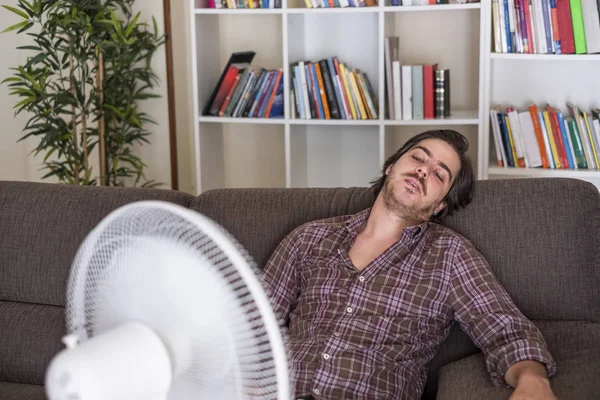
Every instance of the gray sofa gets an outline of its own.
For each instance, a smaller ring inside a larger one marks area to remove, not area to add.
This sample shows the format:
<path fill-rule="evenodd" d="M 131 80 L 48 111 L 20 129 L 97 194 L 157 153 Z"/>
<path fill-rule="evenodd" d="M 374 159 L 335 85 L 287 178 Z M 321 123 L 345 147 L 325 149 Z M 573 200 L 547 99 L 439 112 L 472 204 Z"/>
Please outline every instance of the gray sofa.
<path fill-rule="evenodd" d="M 366 188 L 258 189 L 233 189 L 208 191 L 197 197 L 174 191 L 151 189 L 76 187 L 40 183 L 0 182 L 0 399 L 36 400 L 45 398 L 42 386 L 46 367 L 51 359 L 61 348 L 61 337 L 64 333 L 64 293 L 72 258 L 87 233 L 108 213 L 126 203 L 149 199 L 169 201 L 200 212 L 220 223 L 241 242 L 261 267 L 281 239 L 295 227 L 310 220 L 356 212 L 371 205 L 374 199 L 372 191 Z M 579 180 L 563 179 L 477 181 L 475 198 L 470 207 L 441 222 L 470 239 L 489 261 L 495 273 L 521 310 L 541 329 L 558 364 L 558 374 L 551 382 L 560 399 L 599 399 L 600 392 L 600 194 L 594 186 Z M 485 372 L 481 353 L 461 330 L 454 327 L 432 363 L 423 399 L 508 399 L 512 390 L 492 387 Z"/>

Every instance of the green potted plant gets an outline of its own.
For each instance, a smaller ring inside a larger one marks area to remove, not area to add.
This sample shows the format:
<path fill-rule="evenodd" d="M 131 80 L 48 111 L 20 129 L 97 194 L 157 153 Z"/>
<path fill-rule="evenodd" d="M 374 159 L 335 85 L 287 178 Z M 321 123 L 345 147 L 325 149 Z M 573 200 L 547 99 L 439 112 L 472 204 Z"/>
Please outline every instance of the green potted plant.
<path fill-rule="evenodd" d="M 34 153 L 44 155 L 43 166 L 47 171 L 43 178 L 54 177 L 65 184 L 84 185 L 107 185 L 120 186 L 129 183 L 154 186 L 155 182 L 147 180 L 144 174 L 145 163 L 133 152 L 133 144 L 149 143 L 147 125 L 155 122 L 139 109 L 140 101 L 157 96 L 151 92 L 159 80 L 151 68 L 151 60 L 159 46 L 164 43 L 164 36 L 159 35 L 155 19 L 152 26 L 140 21 L 140 13 L 133 15 L 132 8 L 133 0 L 19 0 L 17 7 L 2 6 L 22 19 L 8 28 L 4 32 L 14 31 L 31 36 L 32 44 L 19 48 L 30 53 L 27 63 L 11 69 L 15 72 L 1 83 L 10 85 L 10 94 L 20 99 L 14 106 L 16 114 L 26 112 L 30 116 L 20 140 L 33 136 L 40 139 Z"/>

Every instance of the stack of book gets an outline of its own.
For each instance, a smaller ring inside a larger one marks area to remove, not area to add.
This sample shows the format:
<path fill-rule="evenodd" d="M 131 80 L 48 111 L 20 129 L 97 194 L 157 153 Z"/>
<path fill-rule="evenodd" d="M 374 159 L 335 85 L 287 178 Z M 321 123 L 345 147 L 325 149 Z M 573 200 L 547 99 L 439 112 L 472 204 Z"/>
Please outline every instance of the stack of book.
<path fill-rule="evenodd" d="M 303 0 L 307 8 L 334 8 L 357 7 L 373 7 L 377 6 L 374 0 Z"/>
<path fill-rule="evenodd" d="M 437 64 L 417 65 L 411 65 L 403 64 L 398 55 L 398 48 L 399 38 L 391 36 L 385 38 L 384 50 L 385 54 L 385 85 L 387 105 L 387 119 L 394 120 L 418 120 L 450 117 L 451 113 L 450 106 L 450 69 L 439 69 Z"/>
<path fill-rule="evenodd" d="M 256 9 L 281 8 L 281 0 L 208 0 L 208 8 L 219 9 Z M 196 7 L 202 7 L 201 2 L 203 0 L 196 0 Z"/>
<path fill-rule="evenodd" d="M 283 118 L 283 69 L 276 69 L 252 68 L 250 64 L 256 52 L 248 52 L 234 53 L 230 58 L 202 114 L 221 117 L 276 118 Z"/>
<path fill-rule="evenodd" d="M 600 109 L 595 109 L 588 112 L 581 110 L 572 104 L 567 103 L 568 115 L 564 115 L 560 110 L 547 106 L 543 108 L 533 104 L 529 106 L 527 110 L 519 111 L 513 107 L 507 107 L 504 111 L 499 107 L 492 108 L 490 112 L 491 124 L 495 144 L 498 166 L 530 168 L 538 167 L 556 169 L 600 169 Z"/>
<path fill-rule="evenodd" d="M 492 0 L 492 14 L 494 37 L 494 52 L 499 53 L 571 54 L 585 54 L 600 53 L 600 0 Z"/>
<path fill-rule="evenodd" d="M 335 56 L 315 62 L 309 61 L 302 61 L 291 64 L 291 72 L 292 78 L 290 91 L 291 95 L 292 117 L 302 119 L 378 119 L 378 107 L 377 98 L 366 74 L 357 69 L 351 68 L 346 64 L 342 63 Z"/>

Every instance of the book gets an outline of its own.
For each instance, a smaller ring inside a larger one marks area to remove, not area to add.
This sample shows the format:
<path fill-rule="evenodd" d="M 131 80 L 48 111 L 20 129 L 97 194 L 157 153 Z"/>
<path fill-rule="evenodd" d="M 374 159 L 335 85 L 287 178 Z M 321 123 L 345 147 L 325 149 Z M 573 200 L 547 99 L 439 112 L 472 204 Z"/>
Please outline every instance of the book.
<path fill-rule="evenodd" d="M 215 87 L 209 98 L 203 111 L 203 115 L 212 115 L 217 116 L 225 100 L 225 98 L 236 78 L 239 70 L 249 67 L 256 53 L 253 51 L 246 51 L 244 52 L 237 52 L 232 54 L 223 70 Z"/>

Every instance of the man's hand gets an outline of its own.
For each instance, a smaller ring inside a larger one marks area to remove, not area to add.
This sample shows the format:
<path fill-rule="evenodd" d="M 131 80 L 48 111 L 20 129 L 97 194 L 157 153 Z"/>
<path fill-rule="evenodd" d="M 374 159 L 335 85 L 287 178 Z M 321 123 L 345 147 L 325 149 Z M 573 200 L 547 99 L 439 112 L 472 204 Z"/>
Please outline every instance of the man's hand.
<path fill-rule="evenodd" d="M 515 389 L 509 400 L 558 400 L 551 388 L 550 382 L 544 365 L 536 361 L 521 361 L 510 367 L 506 373 L 505 378 L 506 382 Z"/>

